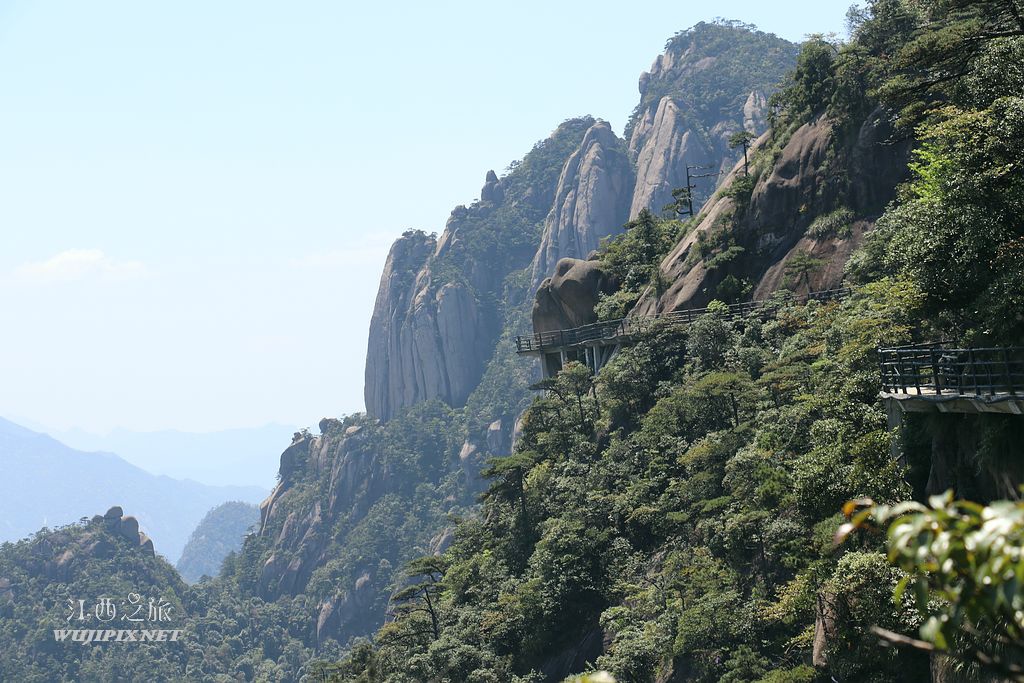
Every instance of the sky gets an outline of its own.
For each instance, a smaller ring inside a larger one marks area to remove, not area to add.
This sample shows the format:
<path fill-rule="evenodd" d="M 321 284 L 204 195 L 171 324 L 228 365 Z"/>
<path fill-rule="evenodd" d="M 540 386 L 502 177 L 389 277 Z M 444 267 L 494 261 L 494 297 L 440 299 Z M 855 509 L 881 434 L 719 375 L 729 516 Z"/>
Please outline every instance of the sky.
<path fill-rule="evenodd" d="M 323 0 L 274 1 L 0 0 L 0 415 L 54 428 L 211 431 L 272 423 L 315 425 L 320 418 L 361 411 L 368 324 L 383 262 L 391 241 L 409 227 L 440 232 L 453 206 L 475 201 L 488 169 L 500 172 L 566 118 L 586 114 L 604 118 L 620 133 L 638 99 L 637 79 L 676 31 L 719 16 L 744 21 L 796 42 L 811 33 L 843 32 L 847 2 L 824 0 L 771 3 L 748 1 L 611 3 L 574 1 L 353 3 Z"/>

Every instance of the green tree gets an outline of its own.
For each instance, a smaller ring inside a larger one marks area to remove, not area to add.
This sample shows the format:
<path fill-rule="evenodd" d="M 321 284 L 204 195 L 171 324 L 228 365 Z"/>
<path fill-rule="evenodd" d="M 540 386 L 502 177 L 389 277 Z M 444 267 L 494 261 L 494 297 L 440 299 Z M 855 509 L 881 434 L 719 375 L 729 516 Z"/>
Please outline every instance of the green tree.
<path fill-rule="evenodd" d="M 750 144 L 755 138 L 753 134 L 745 130 L 734 133 L 730 136 L 728 140 L 729 149 L 734 149 L 742 146 L 744 158 L 744 175 L 749 177 L 748 155 L 748 151 Z"/>

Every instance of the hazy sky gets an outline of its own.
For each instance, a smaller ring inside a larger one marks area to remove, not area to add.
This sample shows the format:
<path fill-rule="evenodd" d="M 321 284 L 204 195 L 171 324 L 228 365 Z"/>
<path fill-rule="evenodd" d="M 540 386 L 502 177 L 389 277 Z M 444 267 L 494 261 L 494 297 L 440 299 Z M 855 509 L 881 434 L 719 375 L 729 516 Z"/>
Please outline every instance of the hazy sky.
<path fill-rule="evenodd" d="M 361 410 L 367 325 L 389 241 L 409 227 L 440 232 L 453 205 L 474 201 L 488 168 L 499 172 L 567 117 L 592 113 L 621 129 L 638 98 L 636 80 L 675 31 L 717 16 L 740 19 L 795 41 L 812 32 L 843 32 L 846 3 L 823 0 L 774 3 L 759 1 L 607 3 L 565 1 L 386 3 L 218 1 L 0 0 L 0 414 L 56 427 L 209 430 L 277 422 L 312 425 L 322 417 Z"/>

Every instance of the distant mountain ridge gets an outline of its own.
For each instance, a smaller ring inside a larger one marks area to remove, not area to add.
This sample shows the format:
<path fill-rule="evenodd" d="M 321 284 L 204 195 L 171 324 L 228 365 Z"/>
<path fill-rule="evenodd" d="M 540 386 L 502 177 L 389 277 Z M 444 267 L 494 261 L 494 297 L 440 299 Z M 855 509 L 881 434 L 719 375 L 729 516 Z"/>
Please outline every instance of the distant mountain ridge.
<path fill-rule="evenodd" d="M 141 527 L 154 541 L 156 552 L 171 558 L 179 557 L 189 535 L 207 511 L 225 501 L 240 500 L 251 503 L 263 499 L 268 490 L 257 487 L 213 487 L 189 480 L 180 480 L 151 474 L 111 453 L 88 453 L 73 449 L 45 434 L 35 432 L 0 417 L 0 470 L 5 474 L 0 480 L 0 541 L 14 541 L 32 534 L 44 526 L 52 527 L 69 523 L 116 505 L 132 510 L 139 520 Z"/>
<path fill-rule="evenodd" d="M 207 513 L 192 533 L 176 565 L 183 579 L 190 583 L 198 582 L 203 576 L 214 577 L 218 575 L 224 560 L 230 553 L 238 551 L 242 546 L 246 534 L 258 525 L 260 518 L 259 506 L 238 501 L 229 501 L 218 506 Z"/>
<path fill-rule="evenodd" d="M 208 432 L 188 432 L 176 430 L 138 431 L 119 429 L 100 435 L 77 429 L 64 431 L 42 430 L 76 450 L 113 452 L 129 462 L 149 472 L 181 479 L 191 479 L 211 486 L 257 486 L 270 489 L 273 485 L 281 449 L 299 428 L 291 425 L 269 424 L 260 427 L 231 429 Z"/>

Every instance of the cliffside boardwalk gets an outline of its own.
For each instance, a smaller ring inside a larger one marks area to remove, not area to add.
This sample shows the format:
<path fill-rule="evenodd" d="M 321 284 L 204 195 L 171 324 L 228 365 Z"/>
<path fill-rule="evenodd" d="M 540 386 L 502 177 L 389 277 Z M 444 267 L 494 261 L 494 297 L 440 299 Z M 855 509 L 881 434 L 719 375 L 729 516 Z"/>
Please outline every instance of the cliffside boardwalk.
<path fill-rule="evenodd" d="M 636 335 L 649 330 L 658 320 L 674 325 L 688 325 L 708 312 L 708 307 L 645 315 L 633 316 L 615 320 L 598 322 L 570 329 L 539 332 L 529 335 L 522 335 L 515 338 L 516 350 L 519 355 L 534 355 L 541 359 L 542 374 L 545 379 L 554 376 L 569 361 L 584 362 L 590 370 L 596 373 L 610 360 L 621 345 Z M 801 295 L 776 296 L 770 299 L 730 304 L 725 317 L 731 319 L 745 318 L 767 310 L 779 303 L 834 300 L 848 297 L 853 290 L 847 288 L 839 288 Z"/>
<path fill-rule="evenodd" d="M 914 345 L 878 349 L 882 388 L 879 396 L 885 405 L 889 430 L 901 436 L 906 413 L 976 414 L 981 413 L 1024 414 L 1024 347 L 978 348 L 958 348 L 942 343 L 923 343 Z M 901 437 L 891 441 L 891 452 L 894 459 L 902 460 Z"/>
<path fill-rule="evenodd" d="M 925 343 L 909 346 L 879 349 L 882 386 L 881 397 L 905 412 L 987 413 L 1024 414 L 1024 347 L 978 348 L 957 348 L 941 343 Z"/>

